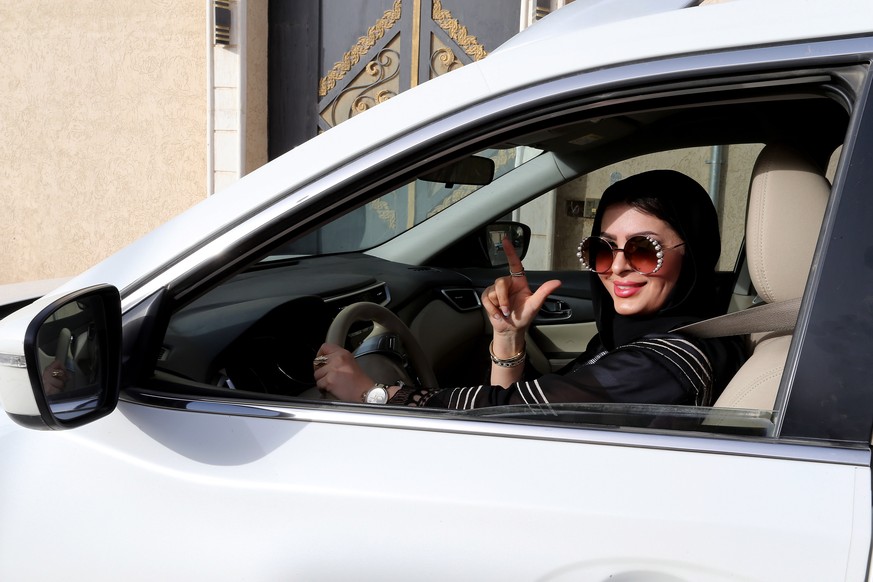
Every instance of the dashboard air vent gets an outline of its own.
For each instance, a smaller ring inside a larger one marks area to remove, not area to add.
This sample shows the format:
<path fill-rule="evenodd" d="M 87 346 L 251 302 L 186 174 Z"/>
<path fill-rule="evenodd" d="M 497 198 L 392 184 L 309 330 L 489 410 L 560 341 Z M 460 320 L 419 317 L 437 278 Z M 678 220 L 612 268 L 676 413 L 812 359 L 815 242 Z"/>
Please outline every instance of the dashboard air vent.
<path fill-rule="evenodd" d="M 459 311 L 469 311 L 481 308 L 480 299 L 478 293 L 473 289 L 463 288 L 461 289 L 444 289 L 440 291 L 444 297 L 453 307 Z"/>

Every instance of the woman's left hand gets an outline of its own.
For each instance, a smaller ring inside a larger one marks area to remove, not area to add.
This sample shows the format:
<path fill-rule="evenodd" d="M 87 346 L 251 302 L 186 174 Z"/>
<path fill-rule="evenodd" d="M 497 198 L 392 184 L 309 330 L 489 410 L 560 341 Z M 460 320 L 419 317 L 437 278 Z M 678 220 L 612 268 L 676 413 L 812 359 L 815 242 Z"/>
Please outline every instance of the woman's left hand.
<path fill-rule="evenodd" d="M 551 280 L 544 283 L 534 293 L 530 290 L 522 263 L 509 239 L 505 238 L 502 242 L 511 275 L 499 278 L 485 290 L 481 298 L 483 307 L 490 317 L 495 336 L 523 336 L 537 315 L 541 307 L 549 295 L 562 285 L 559 280 Z"/>
<path fill-rule="evenodd" d="M 374 386 L 375 382 L 359 366 L 350 352 L 335 344 L 325 343 L 320 348 L 314 362 L 314 376 L 317 388 L 328 392 L 340 400 L 350 402 L 361 402 L 362 395 L 368 390 Z"/>

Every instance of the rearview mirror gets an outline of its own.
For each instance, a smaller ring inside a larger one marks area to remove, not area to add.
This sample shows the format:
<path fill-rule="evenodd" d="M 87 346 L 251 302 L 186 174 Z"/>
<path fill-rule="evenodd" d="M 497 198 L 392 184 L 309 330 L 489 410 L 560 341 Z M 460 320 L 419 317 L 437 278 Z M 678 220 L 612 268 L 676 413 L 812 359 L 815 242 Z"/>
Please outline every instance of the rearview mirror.
<path fill-rule="evenodd" d="M 113 286 L 97 286 L 63 297 L 43 309 L 27 328 L 24 345 L 25 357 L 34 397 L 41 416 L 42 428 L 65 429 L 81 425 L 106 415 L 116 407 L 118 398 L 121 346 L 120 296 Z"/>
<path fill-rule="evenodd" d="M 524 258 L 529 246 L 531 235 L 531 230 L 527 225 L 515 222 L 499 222 L 486 225 L 483 237 L 483 245 L 492 267 L 502 267 L 508 265 L 508 260 L 502 244 L 503 239 L 508 237 L 520 259 Z"/>
<path fill-rule="evenodd" d="M 495 164 L 492 159 L 479 156 L 470 156 L 453 162 L 419 177 L 420 180 L 432 182 L 443 183 L 448 187 L 452 187 L 457 184 L 482 186 L 492 183 L 495 171 Z"/>

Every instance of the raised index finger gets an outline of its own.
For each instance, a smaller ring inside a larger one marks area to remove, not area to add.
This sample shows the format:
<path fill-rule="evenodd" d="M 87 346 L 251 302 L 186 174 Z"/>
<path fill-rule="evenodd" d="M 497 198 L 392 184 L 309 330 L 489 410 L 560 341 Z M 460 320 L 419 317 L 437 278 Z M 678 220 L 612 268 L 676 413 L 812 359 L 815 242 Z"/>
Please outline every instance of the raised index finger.
<path fill-rule="evenodd" d="M 502 246 L 506 255 L 510 273 L 523 273 L 523 265 L 515 250 L 514 246 L 508 236 L 505 236 L 502 241 Z"/>

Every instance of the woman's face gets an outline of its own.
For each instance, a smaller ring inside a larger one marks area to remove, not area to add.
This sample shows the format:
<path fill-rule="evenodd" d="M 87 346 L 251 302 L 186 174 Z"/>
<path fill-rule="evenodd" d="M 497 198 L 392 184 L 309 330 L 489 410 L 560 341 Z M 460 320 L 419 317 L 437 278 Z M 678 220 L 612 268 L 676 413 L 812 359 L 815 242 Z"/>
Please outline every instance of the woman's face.
<path fill-rule="evenodd" d="M 652 215 L 641 212 L 626 204 L 616 204 L 606 209 L 602 220 L 600 236 L 612 242 L 619 248 L 624 248 L 627 240 L 635 235 L 646 235 L 660 242 L 664 248 L 663 265 L 657 272 L 647 275 L 640 274 L 633 270 L 622 252 L 615 253 L 611 269 L 598 276 L 612 297 L 616 313 L 623 315 L 648 315 L 656 312 L 663 306 L 678 280 L 685 251 L 684 246 L 668 250 L 667 249 L 683 242 L 676 231 L 664 221 Z"/>

